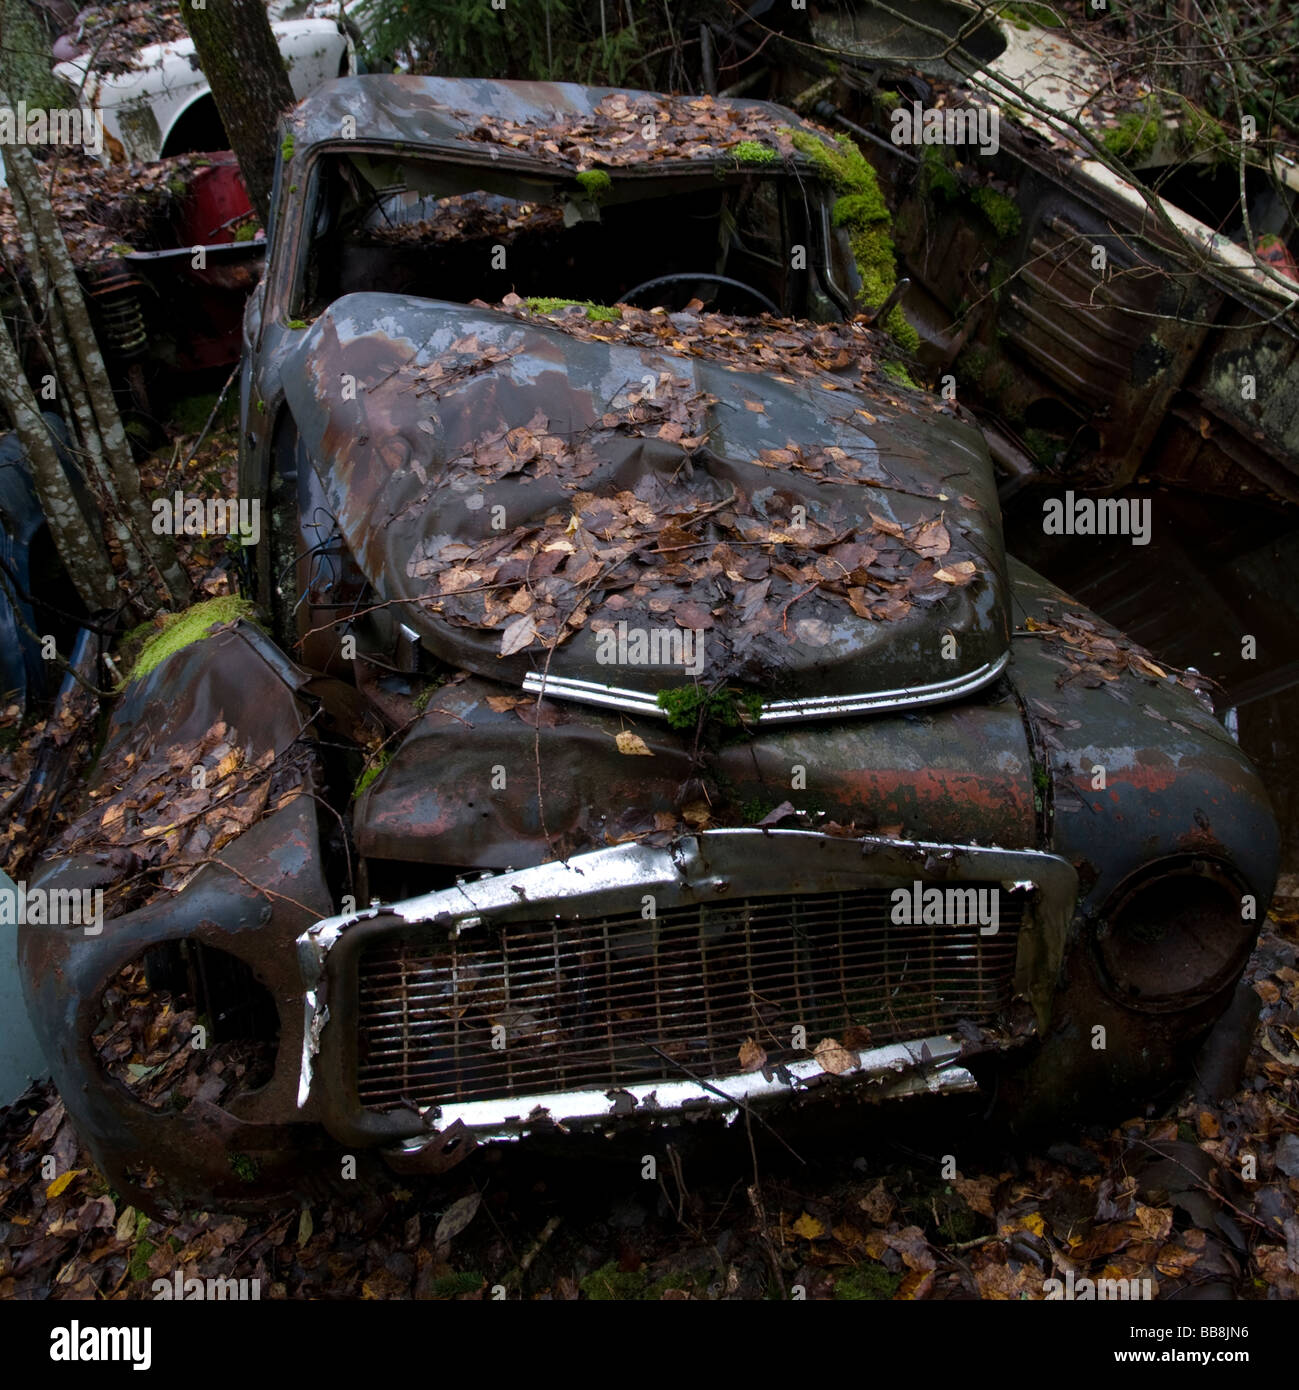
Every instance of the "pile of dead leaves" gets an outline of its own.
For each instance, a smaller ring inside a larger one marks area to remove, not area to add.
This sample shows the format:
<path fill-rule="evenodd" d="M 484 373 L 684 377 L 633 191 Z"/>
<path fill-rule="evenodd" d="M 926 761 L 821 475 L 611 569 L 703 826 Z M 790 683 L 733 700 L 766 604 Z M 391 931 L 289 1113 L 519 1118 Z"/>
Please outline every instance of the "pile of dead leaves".
<path fill-rule="evenodd" d="M 794 155 L 786 118 L 756 105 L 723 104 L 710 97 L 651 95 L 634 98 L 625 93 L 614 93 L 602 99 L 587 117 L 568 117 L 548 123 L 534 121 L 520 122 L 481 112 L 458 112 L 473 140 L 521 151 L 532 156 L 572 162 L 580 172 L 595 165 L 616 166 L 668 160 L 714 160 L 742 142 L 760 142 L 786 156 Z"/>
<path fill-rule="evenodd" d="M 1056 1279 L 1078 1299 L 1100 1279 L 1136 1279 L 1136 1295 L 1165 1299 L 1299 1299 L 1299 961 L 1292 936 L 1295 911 L 1265 928 L 1245 973 L 1264 1010 L 1240 1089 L 1219 1104 L 1188 1092 L 1173 1112 L 1071 1136 L 1029 1154 L 977 1150 L 978 1134 L 945 1126 L 933 1147 L 909 1132 L 904 1146 L 846 1114 L 840 1129 L 856 1128 L 861 1148 L 812 1149 L 793 1128 L 787 1138 L 803 1152 L 737 1181 L 734 1166 L 698 1167 L 694 1151 L 666 1140 L 656 1184 L 641 1180 L 641 1142 L 622 1167 L 489 1149 L 441 1183 L 400 1184 L 376 1170 L 334 1199 L 304 1193 L 300 1202 L 248 1218 L 194 1212 L 159 1220 L 124 1205 L 97 1173 L 50 1088 L 38 1088 L 0 1114 L 0 1298 L 75 1297 L 150 1298 L 155 1278 L 259 1278 L 262 1298 L 480 1298 L 498 1282 L 511 1299 L 743 1300 L 793 1296 L 845 1300 L 1043 1300 Z M 942 1177 L 943 1154 L 955 1151 L 957 1173 Z M 884 1137 L 863 1154 L 871 1129 Z"/>
<path fill-rule="evenodd" d="M 105 1071 L 141 1102 L 155 1110 L 181 1109 L 192 1100 L 220 1105 L 267 1083 L 274 1068 L 274 1043 L 252 1039 L 196 1043 L 196 1028 L 206 1032 L 217 1026 L 217 1021 L 201 1017 L 191 997 L 151 984 L 149 969 L 141 959 L 124 966 L 102 993 L 103 1014 L 91 1038 Z"/>
<path fill-rule="evenodd" d="M 508 241 L 524 232 L 535 233 L 561 228 L 563 221 L 562 208 L 542 204 L 522 202 L 476 193 L 449 195 L 433 204 L 430 215 L 413 221 L 391 220 L 365 229 L 366 240 L 381 245 L 439 245 L 479 240 Z"/>
<path fill-rule="evenodd" d="M 541 409 L 524 425 L 489 429 L 444 464 L 443 486 L 489 485 L 514 475 L 556 479 L 570 495 L 569 510 L 476 543 L 438 536 L 412 551 L 407 573 L 430 586 L 422 602 L 454 625 L 500 631 L 502 657 L 533 646 L 554 647 L 580 629 L 611 630 L 619 621 L 653 626 L 669 619 L 684 630 L 711 631 L 741 659 L 753 641 L 779 631 L 783 640 L 824 647 L 845 611 L 873 622 L 899 621 L 916 606 L 935 605 L 980 576 L 982 568 L 958 514 L 978 507 L 971 497 L 931 493 L 891 475 L 866 435 L 860 453 L 814 441 L 787 440 L 782 447 L 762 449 L 747 461 L 771 472 L 791 472 L 827 484 L 881 488 L 933 499 L 933 511 L 905 525 L 863 505 L 828 509 L 822 521 L 810 515 L 795 524 L 773 516 L 737 483 L 727 491 L 688 464 L 707 443 L 707 416 L 719 401 L 671 371 L 660 371 L 653 385 L 621 390 L 589 429 L 559 434 Z M 594 323 L 580 310 L 546 317 L 579 338 L 694 353 L 790 382 L 855 366 L 860 372 L 869 339 L 852 325 L 828 327 L 793 321 L 744 319 L 694 313 L 656 314 L 624 308 L 617 323 Z M 511 349 L 485 348 L 470 334 L 409 377 L 413 391 L 439 399 L 469 378 L 509 359 Z M 622 440 L 644 440 L 680 451 L 681 469 L 647 469 L 634 490 L 592 491 L 585 483 Z M 765 414 L 761 400 L 743 400 L 744 409 Z M 503 307 L 518 310 L 522 302 L 512 295 Z M 859 409 L 868 427 L 877 417 Z"/>
<path fill-rule="evenodd" d="M 83 854 L 96 856 L 112 868 L 121 893 L 138 895 L 140 881 L 146 877 L 152 889 L 177 891 L 199 867 L 258 820 L 294 800 L 305 786 L 308 751 L 303 747 L 279 756 L 272 746 L 257 751 L 255 738 L 245 739 L 223 721 L 216 721 L 193 746 L 155 747 L 148 723 L 136 724 L 126 744 L 113 751 L 113 778 L 90 791 L 88 807 L 51 848 L 60 858 Z M 124 906 L 109 894 L 113 915 Z"/>
<path fill-rule="evenodd" d="M 198 156 L 177 156 L 155 162 L 103 165 L 78 148 L 63 148 L 42 168 L 53 210 L 75 264 L 82 267 L 129 250 L 159 249 L 175 243 L 167 234 L 167 218 L 178 208 Z M 0 189 L 0 236 L 6 264 L 13 269 L 22 263 L 22 252 L 9 189 Z"/>
<path fill-rule="evenodd" d="M 1050 623 L 1029 617 L 1024 632 L 1040 636 L 1048 644 L 1048 659 L 1065 668 L 1055 682 L 1059 688 L 1075 682 L 1090 689 L 1118 681 L 1126 672 L 1151 682 L 1171 679 L 1198 696 L 1210 682 L 1196 673 L 1160 666 L 1145 649 L 1116 633 L 1106 625 L 1075 612 L 1059 612 Z M 1157 718 L 1163 718 L 1156 711 L 1147 710 Z"/>
<path fill-rule="evenodd" d="M 679 313 L 640 309 L 625 305 L 614 306 L 615 319 L 591 319 L 579 306 L 544 314 L 545 319 L 578 339 L 616 343 L 666 352 L 686 358 L 702 358 L 745 372 L 768 374 L 780 379 L 814 379 L 827 391 L 869 384 L 888 393 L 889 379 L 873 372 L 873 352 L 888 341 L 861 316 L 835 324 L 769 316 L 751 317 L 702 312 L 702 302 L 695 300 Z M 495 306 L 471 300 L 471 307 L 504 309 L 522 320 L 535 316 L 525 301 L 512 293 Z M 922 406 L 943 409 L 943 403 L 909 392 L 906 409 L 916 413 Z"/>
<path fill-rule="evenodd" d="M 96 73 L 119 74 L 137 67 L 139 50 L 146 46 L 178 41 L 189 37 L 178 5 L 171 0 L 104 0 L 99 4 L 83 10 L 70 34 L 82 47 L 82 57 L 90 57 Z"/>

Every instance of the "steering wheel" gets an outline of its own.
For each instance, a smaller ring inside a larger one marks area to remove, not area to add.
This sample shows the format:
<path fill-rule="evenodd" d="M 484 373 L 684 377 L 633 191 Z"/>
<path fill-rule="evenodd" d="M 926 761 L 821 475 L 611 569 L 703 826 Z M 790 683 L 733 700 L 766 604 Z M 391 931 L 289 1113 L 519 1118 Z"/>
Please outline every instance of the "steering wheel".
<path fill-rule="evenodd" d="M 677 284 L 693 284 L 703 281 L 740 290 L 754 300 L 775 317 L 783 317 L 781 309 L 766 295 L 754 287 L 732 277 L 708 272 L 692 273 L 675 273 L 663 275 L 644 281 L 620 297 L 622 302 L 632 305 L 638 296 L 663 286 Z"/>

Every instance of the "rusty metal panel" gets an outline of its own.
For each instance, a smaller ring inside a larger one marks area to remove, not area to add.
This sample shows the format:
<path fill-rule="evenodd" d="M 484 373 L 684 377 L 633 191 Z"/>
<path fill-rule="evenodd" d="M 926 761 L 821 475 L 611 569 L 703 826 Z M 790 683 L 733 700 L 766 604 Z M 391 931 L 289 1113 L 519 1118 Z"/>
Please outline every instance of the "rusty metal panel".
<path fill-rule="evenodd" d="M 1180 855 L 1200 855 L 1229 864 L 1257 898 L 1260 916 L 1271 897 L 1279 858 L 1278 830 L 1265 788 L 1256 770 L 1217 719 L 1188 691 L 1172 681 L 1146 679 L 1127 671 L 1104 680 L 1078 671 L 1078 652 L 1028 630 L 1029 619 L 1046 625 L 1063 612 L 1081 616 L 1100 638 L 1123 645 L 1124 635 L 1013 559 L 1016 623 L 1014 682 L 1038 735 L 1051 778 L 1050 848 L 1077 867 L 1084 890 L 1083 911 L 1097 912 L 1123 880 L 1143 866 Z M 1103 788 L 1096 772 L 1104 768 Z"/>
<path fill-rule="evenodd" d="M 648 698 L 688 676 L 734 681 L 780 699 L 868 694 L 992 673 L 1006 646 L 999 517 L 990 461 L 976 432 L 924 409 L 891 408 L 856 391 L 822 389 L 677 353 L 577 337 L 552 324 L 522 321 L 497 311 L 381 294 L 356 294 L 337 300 L 301 338 L 283 369 L 287 400 L 343 534 L 358 563 L 384 598 L 399 601 L 431 651 L 460 668 L 521 683 L 529 675 L 616 687 Z M 976 567 L 974 582 L 959 588 L 937 580 L 886 621 L 861 622 L 847 600 L 817 586 L 863 563 L 852 547 L 889 545 L 874 517 L 907 531 L 945 523 L 944 574 L 966 562 Z M 620 622 L 635 630 L 696 629 L 704 645 L 699 670 L 665 670 L 606 655 L 604 629 Z M 549 601 L 535 611 L 582 606 L 582 629 L 543 627 L 519 645 L 502 641 L 511 613 L 495 591 L 525 582 Z M 689 442 L 629 416 L 628 386 L 655 380 L 657 406 L 679 403 L 688 416 Z M 772 601 L 747 614 L 738 598 L 753 563 L 770 579 Z M 571 539 L 560 536 L 539 556 L 527 548 L 549 517 L 572 514 Z M 810 583 L 780 572 L 775 546 L 799 563 L 830 565 Z M 655 559 L 664 525 L 672 522 L 688 557 Z M 603 539 L 598 513 L 617 518 L 616 546 Z M 336 390 L 341 373 L 357 379 L 355 400 Z M 945 633 L 956 641 L 956 660 L 938 659 Z M 806 467 L 766 462 L 805 450 Z"/>

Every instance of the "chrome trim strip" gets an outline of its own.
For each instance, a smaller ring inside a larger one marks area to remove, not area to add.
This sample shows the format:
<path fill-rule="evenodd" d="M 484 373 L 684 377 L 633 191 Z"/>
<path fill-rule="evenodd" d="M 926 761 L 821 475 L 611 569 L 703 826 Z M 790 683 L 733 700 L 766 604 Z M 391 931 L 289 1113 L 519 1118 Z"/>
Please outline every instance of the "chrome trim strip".
<path fill-rule="evenodd" d="M 828 1074 L 813 1057 L 764 1072 L 740 1073 L 725 1076 L 652 1082 L 607 1090 L 586 1089 L 445 1105 L 437 1108 L 435 1133 L 459 1122 L 483 1141 L 517 1139 L 538 1126 L 583 1127 L 629 1118 L 670 1118 L 684 1110 L 714 1109 L 730 1123 L 741 1113 L 742 1106 L 808 1093 L 808 1082 Z M 858 1054 L 858 1063 L 835 1077 L 856 1084 L 879 1083 L 879 1097 L 976 1090 L 975 1078 L 959 1063 L 963 1044 L 948 1034 L 870 1049 Z M 426 1133 L 404 1140 L 397 1152 L 407 1155 L 416 1153 L 429 1141 Z"/>
<path fill-rule="evenodd" d="M 756 723 L 765 724 L 841 716 L 920 706 L 946 701 L 974 693 L 996 679 L 1007 666 L 1010 651 L 962 676 L 928 684 L 880 691 L 766 702 Z M 666 718 L 666 713 L 658 704 L 654 694 L 599 683 L 532 672 L 525 675 L 522 688 L 526 694 L 540 695 L 621 710 L 654 718 Z"/>

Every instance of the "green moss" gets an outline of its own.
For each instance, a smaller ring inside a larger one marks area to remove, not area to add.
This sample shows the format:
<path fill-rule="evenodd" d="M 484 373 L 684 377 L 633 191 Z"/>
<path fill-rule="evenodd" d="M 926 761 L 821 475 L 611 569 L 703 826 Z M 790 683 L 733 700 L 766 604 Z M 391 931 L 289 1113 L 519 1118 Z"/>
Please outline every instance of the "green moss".
<path fill-rule="evenodd" d="M 898 383 L 912 389 L 922 390 L 912 377 L 906 367 L 897 360 L 883 361 L 880 365 L 881 371 Z"/>
<path fill-rule="evenodd" d="M 887 89 L 875 89 L 871 95 L 871 101 L 875 109 L 886 116 L 901 105 L 901 98 L 897 90 Z"/>
<path fill-rule="evenodd" d="M 889 211 L 877 187 L 873 192 L 843 195 L 835 203 L 832 210 L 832 219 L 835 226 L 854 227 L 876 222 L 888 222 Z"/>
<path fill-rule="evenodd" d="M 648 1279 L 643 1270 L 624 1272 L 619 1270 L 616 1262 L 610 1262 L 586 1276 L 580 1282 L 581 1291 L 592 1301 L 620 1301 L 641 1299 L 648 1288 Z"/>
<path fill-rule="evenodd" d="M 779 161 L 778 151 L 755 140 L 745 140 L 732 147 L 727 153 L 735 158 L 739 163 L 754 165 L 770 165 Z"/>
<path fill-rule="evenodd" d="M 256 221 L 248 221 L 241 224 L 236 230 L 234 239 L 236 243 L 250 242 L 256 239 L 257 225 Z"/>
<path fill-rule="evenodd" d="M 287 164 L 293 157 L 295 145 L 292 132 L 286 134 L 282 142 L 281 149 L 281 155 L 283 162 Z"/>
<path fill-rule="evenodd" d="M 306 320 L 295 318 L 286 318 L 284 321 L 286 327 L 292 330 L 302 330 L 307 329 L 310 325 Z"/>
<path fill-rule="evenodd" d="M 945 1204 L 946 1210 L 938 1224 L 938 1231 L 947 1244 L 960 1244 L 974 1237 L 979 1227 L 979 1218 L 975 1212 L 963 1203 L 959 1206 L 949 1202 Z"/>
<path fill-rule="evenodd" d="M 984 215 L 997 233 L 999 240 L 1005 240 L 1015 235 L 1023 224 L 1020 211 L 1014 200 L 987 185 L 982 185 L 973 191 L 971 199 Z"/>
<path fill-rule="evenodd" d="M 1236 153 L 1228 133 L 1218 121 L 1185 98 L 1181 98 L 1177 137 L 1180 148 L 1187 154 L 1212 153 L 1215 162 L 1235 159 Z"/>
<path fill-rule="evenodd" d="M 202 429 L 217 403 L 217 393 L 205 393 L 179 398 L 174 404 L 170 412 L 170 419 L 177 433 L 183 435 L 197 434 Z"/>
<path fill-rule="evenodd" d="M 967 346 L 957 358 L 954 364 L 954 371 L 958 381 L 972 387 L 981 387 L 991 365 L 992 359 L 991 355 L 986 349 L 976 346 Z"/>
<path fill-rule="evenodd" d="M 24 100 L 30 112 L 37 110 L 57 110 L 77 102 L 72 89 L 50 72 L 49 37 L 39 17 L 40 10 L 20 0 L 4 0 L 0 7 L 0 30 L 4 38 L 4 82 L 12 101 Z"/>
<path fill-rule="evenodd" d="M 844 135 L 836 135 L 831 142 L 809 131 L 808 130 L 786 130 L 796 150 L 805 155 L 838 193 L 864 193 L 877 188 L 877 179 L 874 170 L 857 145 Z"/>
<path fill-rule="evenodd" d="M 353 792 L 353 798 L 359 798 L 369 786 L 373 783 L 392 760 L 393 754 L 391 750 L 383 750 L 378 755 L 368 762 L 357 780 Z"/>
<path fill-rule="evenodd" d="M 669 726 L 678 730 L 694 729 L 702 718 L 706 722 L 715 722 L 727 728 L 737 728 L 757 720 L 762 710 L 762 698 L 757 692 L 743 691 L 735 687 L 716 689 L 691 684 L 657 692 L 656 703 L 666 713 Z"/>
<path fill-rule="evenodd" d="M 690 1289 L 695 1282 L 689 1275 L 682 1273 L 673 1273 L 655 1281 L 647 1287 L 642 1297 L 645 1301 L 661 1301 L 664 1293 L 669 1290 Z"/>
<path fill-rule="evenodd" d="M 934 145 L 922 146 L 920 160 L 919 187 L 923 197 L 940 197 L 945 201 L 950 201 L 958 197 L 961 191 L 960 181 L 950 166 L 942 147 Z"/>
<path fill-rule="evenodd" d="M 437 1278 L 430 1287 L 430 1294 L 433 1299 L 452 1299 L 461 1295 L 475 1292 L 482 1288 L 485 1281 L 481 1273 L 477 1271 L 453 1272 Z"/>
<path fill-rule="evenodd" d="M 878 184 L 876 173 L 859 148 L 845 136 L 836 136 L 831 143 L 807 131 L 789 131 L 793 146 L 808 157 L 826 181 L 841 195 L 831 211 L 835 226 L 846 228 L 862 285 L 857 298 L 864 309 L 878 308 L 897 285 L 895 250 L 889 232 L 889 213 Z M 919 346 L 919 336 L 896 305 L 883 326 L 902 347 L 914 352 Z"/>
<path fill-rule="evenodd" d="M 256 610 L 250 602 L 236 596 L 223 596 L 197 604 L 181 613 L 168 615 L 161 630 L 144 644 L 132 668 L 128 681 L 141 680 L 170 656 L 205 637 L 213 626 L 233 623 L 239 619 L 252 620 Z"/>
<path fill-rule="evenodd" d="M 900 306 L 894 306 L 884 324 L 890 335 L 899 346 L 912 353 L 918 352 L 920 345 L 919 333 L 907 320 Z"/>
<path fill-rule="evenodd" d="M 559 298 L 529 297 L 524 300 L 530 312 L 540 314 L 551 314 L 562 308 L 573 306 L 582 307 L 586 312 L 587 319 L 597 321 L 619 321 L 621 317 L 620 311 L 613 307 L 595 304 L 591 302 Z"/>
<path fill-rule="evenodd" d="M 1034 459 L 1042 466 L 1047 467 L 1054 465 L 1061 450 L 1061 441 L 1055 436 L 1037 428 L 1028 428 L 1023 431 L 1024 441 Z"/>
<path fill-rule="evenodd" d="M 889 1273 L 882 1265 L 874 1262 L 864 1262 L 839 1275 L 834 1284 L 834 1297 L 839 1300 L 868 1301 L 884 1301 L 892 1298 L 901 1283 L 901 1275 Z"/>
<path fill-rule="evenodd" d="M 236 1153 L 229 1156 L 229 1166 L 239 1181 L 249 1184 L 256 1182 L 260 1171 L 260 1166 L 255 1158 L 243 1153 Z"/>
<path fill-rule="evenodd" d="M 1133 167 L 1145 161 L 1153 151 L 1158 141 L 1162 122 L 1162 115 L 1157 98 L 1148 97 L 1142 111 L 1128 113 L 1121 117 L 1117 126 L 1100 132 L 1100 143 L 1107 152 Z"/>
<path fill-rule="evenodd" d="M 167 187 L 172 194 L 178 197 L 183 197 L 187 191 L 187 186 L 184 180 L 178 177 L 173 177 L 167 181 Z"/>
<path fill-rule="evenodd" d="M 579 172 L 576 176 L 576 182 L 588 199 L 598 202 L 602 198 L 612 189 L 612 180 L 609 174 L 601 169 L 590 169 Z"/>
<path fill-rule="evenodd" d="M 1038 3 L 1027 3 L 1023 0 L 1012 0 L 998 11 L 1000 16 L 1007 19 L 1018 29 L 1027 30 L 1034 24 L 1044 28 L 1053 28 L 1062 27 L 1063 22 L 1055 10 L 1049 5 Z"/>
<path fill-rule="evenodd" d="M 651 1283 L 643 1268 L 632 1272 L 621 1272 L 615 1262 L 610 1262 L 580 1280 L 580 1287 L 587 1298 L 593 1301 L 660 1301 L 668 1289 L 689 1289 L 695 1282 L 689 1274 L 678 1272 L 667 1275 Z"/>
<path fill-rule="evenodd" d="M 129 1273 L 132 1280 L 138 1283 L 150 1277 L 149 1261 L 157 1248 L 153 1243 L 146 1240 L 139 1240 L 132 1252 L 129 1265 Z"/>

